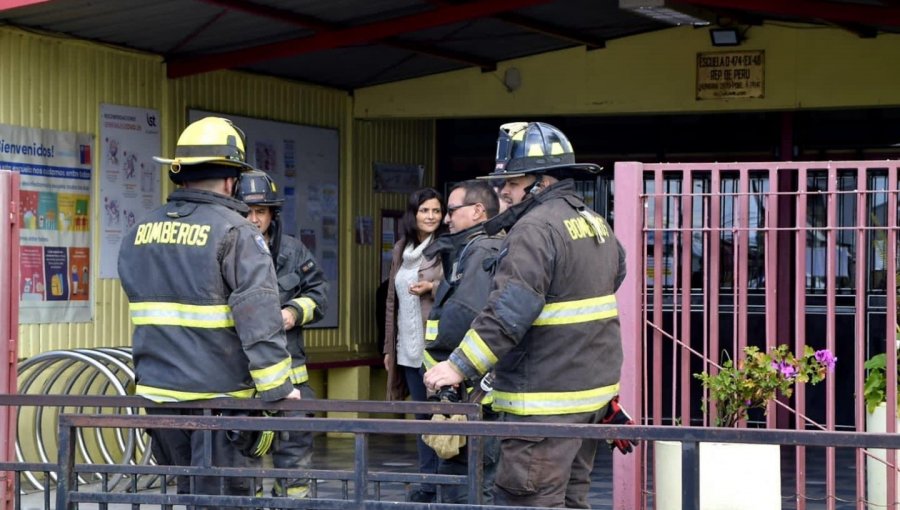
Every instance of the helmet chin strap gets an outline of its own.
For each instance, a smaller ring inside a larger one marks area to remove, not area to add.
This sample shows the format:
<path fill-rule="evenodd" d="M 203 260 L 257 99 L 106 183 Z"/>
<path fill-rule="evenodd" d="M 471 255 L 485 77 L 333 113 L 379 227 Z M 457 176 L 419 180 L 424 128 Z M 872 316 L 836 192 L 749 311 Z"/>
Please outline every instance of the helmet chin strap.
<path fill-rule="evenodd" d="M 539 174 L 535 174 L 536 179 L 533 184 L 529 188 L 527 194 L 537 194 L 543 187 L 542 180 L 543 182 L 543 175 Z"/>
<path fill-rule="evenodd" d="M 233 198 L 238 198 L 240 190 L 241 180 L 245 172 L 241 172 L 238 176 L 235 177 L 232 185 L 231 196 Z"/>
<path fill-rule="evenodd" d="M 269 246 L 274 261 L 277 261 L 281 243 L 282 235 L 282 226 L 279 208 L 270 207 L 273 217 L 272 221 L 269 228 Z"/>

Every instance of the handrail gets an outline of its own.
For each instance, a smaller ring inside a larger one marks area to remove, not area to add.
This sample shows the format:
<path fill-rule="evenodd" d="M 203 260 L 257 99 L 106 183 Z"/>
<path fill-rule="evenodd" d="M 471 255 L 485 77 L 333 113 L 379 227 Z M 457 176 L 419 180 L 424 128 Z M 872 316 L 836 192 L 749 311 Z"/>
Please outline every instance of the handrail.
<path fill-rule="evenodd" d="M 366 453 L 369 435 L 449 434 L 470 436 L 470 467 L 480 460 L 481 437 L 572 437 L 596 440 L 627 439 L 642 441 L 682 441 L 683 495 L 684 508 L 692 509 L 699 493 L 698 442 L 708 442 L 773 444 L 799 446 L 900 449 L 900 434 L 806 430 L 742 429 L 695 427 L 597 425 L 579 424 L 467 421 L 429 421 L 375 418 L 336 418 L 219 416 L 76 414 L 63 413 L 59 417 L 59 436 L 60 454 L 57 464 L 27 465 L 3 464 L 0 470 L 21 471 L 25 468 L 49 471 L 59 476 L 57 491 L 57 508 L 70 508 L 77 502 L 110 503 L 194 504 L 254 507 L 265 506 L 294 507 L 292 503 L 264 498 L 156 493 L 152 494 L 111 492 L 77 486 L 77 475 L 105 473 L 133 479 L 138 475 L 208 475 L 254 477 L 283 477 L 301 474 L 353 484 L 354 491 L 347 500 L 322 500 L 322 508 L 381 508 L 391 505 L 372 499 L 365 488 L 371 483 L 398 482 L 426 482 L 447 485 L 471 484 L 451 475 L 429 475 L 418 473 L 385 473 L 368 471 Z M 356 438 L 356 463 L 353 473 L 316 470 L 296 470 L 134 465 L 82 465 L 74 463 L 78 431 L 84 428 L 114 428 L 118 429 L 177 428 L 191 430 L 295 430 L 354 434 Z M 469 404 L 320 400 L 267 403 L 259 400 L 219 399 L 197 402 L 155 404 L 140 397 L 96 397 L 53 395 L 0 395 L 0 406 L 133 407 L 176 407 L 214 409 L 286 409 L 316 412 L 347 412 L 420 414 L 425 413 L 480 414 L 479 405 Z M 427 508 L 403 502 L 406 508 Z"/>
<path fill-rule="evenodd" d="M 149 407 L 203 409 L 268 410 L 326 412 L 391 413 L 402 414 L 433 414 L 437 413 L 470 414 L 481 409 L 479 404 L 463 403 L 406 401 L 331 400 L 325 399 L 303 400 L 283 400 L 275 402 L 268 402 L 258 399 L 219 398 L 206 400 L 175 402 L 169 402 L 158 404 L 139 396 L 96 396 L 53 394 L 27 395 L 16 394 L 0 394 L 0 406 L 35 407 L 54 406 L 75 407 Z"/>

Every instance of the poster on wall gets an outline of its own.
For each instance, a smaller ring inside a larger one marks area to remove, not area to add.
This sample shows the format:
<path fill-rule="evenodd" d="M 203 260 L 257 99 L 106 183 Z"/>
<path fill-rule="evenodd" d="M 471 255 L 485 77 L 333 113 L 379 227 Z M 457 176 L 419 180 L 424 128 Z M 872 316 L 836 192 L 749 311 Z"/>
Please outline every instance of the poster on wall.
<path fill-rule="evenodd" d="M 188 113 L 188 121 L 193 122 L 207 116 L 227 117 L 246 134 L 247 161 L 256 168 L 266 171 L 277 184 L 284 201 L 281 211 L 282 231 L 301 240 L 314 255 L 329 282 L 328 307 L 323 319 L 306 327 L 317 328 L 338 327 L 339 258 L 340 230 L 339 199 L 340 143 L 338 130 L 191 109 Z"/>
<path fill-rule="evenodd" d="M 99 273 L 100 278 L 118 278 L 117 265 L 119 246 L 124 233 L 143 216 L 161 204 L 160 166 L 151 159 L 160 154 L 161 146 L 159 114 L 157 110 L 106 104 L 102 104 L 100 110 L 99 171 L 99 198 L 101 206 L 100 212 Z"/>
<path fill-rule="evenodd" d="M 20 230 L 20 267 L 17 284 L 20 297 L 19 322 L 25 324 L 91 321 L 92 289 L 91 283 L 90 220 L 92 149 L 93 136 L 89 134 L 0 125 L 0 169 L 17 171 L 21 174 L 18 219 Z"/>

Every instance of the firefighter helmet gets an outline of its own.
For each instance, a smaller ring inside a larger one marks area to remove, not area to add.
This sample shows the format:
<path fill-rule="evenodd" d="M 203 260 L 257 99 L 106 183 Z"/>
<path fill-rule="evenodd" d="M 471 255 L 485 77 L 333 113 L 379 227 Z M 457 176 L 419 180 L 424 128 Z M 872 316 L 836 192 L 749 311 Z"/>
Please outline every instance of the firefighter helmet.
<path fill-rule="evenodd" d="M 285 200 L 279 196 L 276 184 L 266 172 L 254 169 L 241 174 L 236 190 L 235 198 L 243 202 L 248 205 L 259 205 L 273 207 L 281 207 Z"/>
<path fill-rule="evenodd" d="M 245 138 L 244 133 L 228 119 L 216 117 L 206 117 L 188 125 L 181 134 L 178 140 L 174 158 L 153 157 L 157 163 L 170 165 L 169 177 L 176 183 L 213 178 L 237 176 L 240 172 L 253 169 L 246 161 Z"/>
<path fill-rule="evenodd" d="M 538 122 L 514 122 L 501 125 L 497 145 L 495 170 L 487 176 L 481 177 L 486 179 L 511 178 L 531 174 L 546 174 L 561 178 L 572 176 L 577 172 L 597 173 L 602 168 L 592 163 L 576 163 L 573 148 L 566 136 L 557 128 L 549 124 Z"/>

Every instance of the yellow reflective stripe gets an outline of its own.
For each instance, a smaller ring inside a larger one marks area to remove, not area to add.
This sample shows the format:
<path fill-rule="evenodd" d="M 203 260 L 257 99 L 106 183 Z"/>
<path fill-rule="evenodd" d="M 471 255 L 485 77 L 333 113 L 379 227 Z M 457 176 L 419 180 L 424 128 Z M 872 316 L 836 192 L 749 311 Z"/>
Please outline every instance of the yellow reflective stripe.
<path fill-rule="evenodd" d="M 289 357 L 276 364 L 263 368 L 249 371 L 257 389 L 261 392 L 270 390 L 276 388 L 282 384 L 289 378 L 292 359 Z"/>
<path fill-rule="evenodd" d="M 425 341 L 434 341 L 437 337 L 438 334 L 439 320 L 427 320 L 425 328 Z"/>
<path fill-rule="evenodd" d="M 240 398 L 252 398 L 255 393 L 255 389 L 247 389 L 221 393 L 188 392 L 172 390 L 137 384 L 135 394 L 141 396 L 158 403 L 198 400 L 227 397 Z"/>
<path fill-rule="evenodd" d="M 291 300 L 302 310 L 302 316 L 299 325 L 303 325 L 309 322 L 313 319 L 316 303 L 310 298 L 306 296 Z"/>
<path fill-rule="evenodd" d="M 549 415 L 568 414 L 597 411 L 608 403 L 619 391 L 619 383 L 612 385 L 588 390 L 560 392 L 512 393 L 495 389 L 492 391 L 493 401 L 492 406 L 495 411 L 501 411 L 519 415 Z"/>
<path fill-rule="evenodd" d="M 485 373 L 496 364 L 498 360 L 496 356 L 482 339 L 478 333 L 473 329 L 468 330 L 460 344 L 460 348 L 466 357 L 481 374 Z"/>
<path fill-rule="evenodd" d="M 234 326 L 234 322 L 229 305 L 193 305 L 169 302 L 141 302 L 129 304 L 132 321 L 135 325 L 162 325 L 181 326 L 199 328 L 225 328 Z"/>
<path fill-rule="evenodd" d="M 427 350 L 423 352 L 423 363 L 426 369 L 426 370 L 430 369 L 439 362 L 429 354 Z"/>
<path fill-rule="evenodd" d="M 290 372 L 290 379 L 293 384 L 301 384 L 309 380 L 308 371 L 306 365 L 304 365 L 293 367 Z"/>
<path fill-rule="evenodd" d="M 540 314 L 531 325 L 537 326 L 573 324 L 612 318 L 617 316 L 617 306 L 614 294 L 600 297 L 571 301 L 549 303 L 544 306 Z"/>

